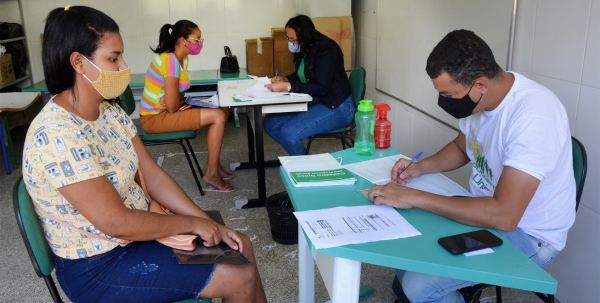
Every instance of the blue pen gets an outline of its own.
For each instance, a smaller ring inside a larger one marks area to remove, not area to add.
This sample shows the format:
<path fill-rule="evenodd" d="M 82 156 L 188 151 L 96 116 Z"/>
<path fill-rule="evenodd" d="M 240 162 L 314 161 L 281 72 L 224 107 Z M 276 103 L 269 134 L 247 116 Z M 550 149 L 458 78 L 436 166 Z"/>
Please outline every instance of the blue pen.
<path fill-rule="evenodd" d="M 423 152 L 418 153 L 414 158 L 413 157 L 410 163 L 399 173 L 398 174 L 396 178 L 396 179 L 407 169 L 421 156 Z"/>
<path fill-rule="evenodd" d="M 276 78 L 278 75 L 278 69 L 276 69 Z"/>

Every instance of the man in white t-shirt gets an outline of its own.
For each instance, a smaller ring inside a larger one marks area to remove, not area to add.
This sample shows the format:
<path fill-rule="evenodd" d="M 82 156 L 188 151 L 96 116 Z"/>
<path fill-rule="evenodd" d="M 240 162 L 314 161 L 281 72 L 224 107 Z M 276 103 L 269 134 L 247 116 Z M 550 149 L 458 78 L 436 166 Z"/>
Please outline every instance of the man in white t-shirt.
<path fill-rule="evenodd" d="M 498 66 L 488 45 L 471 31 L 457 30 L 446 35 L 432 51 L 427 61 L 426 70 L 439 94 L 438 105 L 460 121 L 460 133 L 455 139 L 434 155 L 412 165 L 405 171 L 399 174 L 410 162 L 400 159 L 391 171 L 393 183 L 373 187 L 368 195 L 375 204 L 385 204 L 398 208 L 418 207 L 468 225 L 495 229 L 542 268 L 550 263 L 565 245 L 568 231 L 575 219 L 575 200 L 576 188 L 572 164 L 572 150 L 570 130 L 566 111 L 556 96 L 545 87 L 517 73 L 504 71 Z M 477 284 L 473 282 L 397 270 L 406 298 L 400 296 L 399 303 L 407 299 L 413 302 L 465 302 L 458 290 Z M 469 183 L 473 198 L 446 197 L 423 192 L 398 185 L 424 174 L 454 170 L 468 164 L 473 168 Z"/>

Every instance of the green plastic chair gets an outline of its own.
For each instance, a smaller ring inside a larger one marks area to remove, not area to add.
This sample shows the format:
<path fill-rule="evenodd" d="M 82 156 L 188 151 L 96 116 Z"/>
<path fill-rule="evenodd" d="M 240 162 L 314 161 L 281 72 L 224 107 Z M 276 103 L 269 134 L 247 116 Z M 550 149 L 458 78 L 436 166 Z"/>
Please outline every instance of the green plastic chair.
<path fill-rule="evenodd" d="M 305 154 L 308 154 L 312 143 L 316 139 L 340 139 L 342 143 L 342 150 L 354 146 L 354 142 L 352 134 L 356 128 L 354 118 L 349 126 L 330 131 L 325 133 L 321 133 L 310 136 L 307 146 Z M 364 97 L 366 89 L 365 78 L 366 80 L 366 73 L 363 67 L 356 67 L 351 72 L 349 78 L 351 93 L 356 107 Z"/>
<path fill-rule="evenodd" d="M 185 141 L 188 147 L 197 169 L 200 174 L 200 177 L 203 177 L 203 173 L 190 143 L 189 140 L 196 138 L 196 131 L 192 130 L 188 130 L 182 131 L 154 134 L 148 133 L 139 136 L 140 137 L 145 146 L 151 146 L 173 144 L 177 144 L 181 146 L 183 150 L 196 183 L 201 195 L 204 196 L 205 194 L 200 183 L 199 179 L 193 166 L 187 150 L 183 143 Z M 122 107 L 128 115 L 131 115 L 135 110 L 136 105 L 131 88 L 128 86 L 125 91 L 120 97 Z"/>
<path fill-rule="evenodd" d="M 577 139 L 571 136 L 572 146 L 574 175 L 576 183 L 576 210 L 577 212 L 584 186 L 587 172 L 587 153 L 582 143 Z M 496 286 L 485 284 L 478 284 L 472 287 L 472 295 L 465 299 L 470 299 L 469 301 L 464 300 L 471 303 L 478 302 L 479 297 L 483 289 L 490 287 L 496 287 L 496 303 L 502 303 L 501 288 L 500 286 Z M 545 295 L 540 293 L 534 292 L 540 299 L 546 302 L 554 302 L 554 295 Z"/>
<path fill-rule="evenodd" d="M 13 190 L 13 203 L 17 222 L 29 256 L 36 274 L 44 280 L 54 302 L 59 303 L 63 302 L 51 275 L 55 268 L 54 260 L 55 256 L 45 238 L 45 234 L 37 214 L 36 213 L 31 199 L 26 190 L 26 187 L 21 176 L 14 185 Z M 177 303 L 210 303 L 213 299 L 201 299 L 197 300 L 188 300 L 180 301 Z"/>

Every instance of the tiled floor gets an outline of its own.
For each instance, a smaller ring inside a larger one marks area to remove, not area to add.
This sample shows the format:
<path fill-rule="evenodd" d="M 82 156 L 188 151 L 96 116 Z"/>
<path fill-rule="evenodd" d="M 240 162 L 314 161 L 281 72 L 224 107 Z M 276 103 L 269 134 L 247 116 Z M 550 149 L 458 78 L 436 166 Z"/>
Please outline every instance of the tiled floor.
<path fill-rule="evenodd" d="M 252 240 L 259 268 L 267 296 L 269 302 L 298 302 L 297 271 L 297 245 L 278 245 L 271 238 L 267 213 L 264 208 L 245 210 L 236 210 L 233 202 L 241 197 L 251 198 L 257 196 L 256 183 L 257 183 L 255 170 L 235 171 L 236 178 L 230 181 L 240 189 L 231 193 L 207 193 L 205 197 L 200 196 L 180 147 L 176 145 L 147 147 L 154 158 L 164 157 L 162 166 L 180 185 L 201 208 L 208 210 L 219 210 L 228 226 L 247 234 Z M 12 186 L 21 175 L 20 167 L 9 175 L 5 174 L 4 165 L 0 167 L 0 302 L 52 302 L 44 283 L 34 272 L 16 224 L 12 203 Z M 394 273 L 393 269 L 366 264 L 362 264 L 361 285 L 368 285 L 376 291 L 368 297 L 362 298 L 360 302 L 394 302 L 395 296 L 390 288 Z M 228 124 L 221 157 L 222 165 L 228 170 L 229 163 L 247 160 L 247 153 L 245 119 L 242 114 L 242 128 L 235 128 L 232 122 Z M 283 191 L 284 187 L 277 168 L 268 168 L 266 172 L 267 182 L 267 195 Z M 503 288 L 503 302 L 540 302 L 533 294 Z M 342 149 L 339 140 L 319 140 L 312 144 L 311 153 L 333 152 Z M 197 139 L 191 142 L 201 163 L 206 162 L 206 129 L 201 129 Z M 276 159 L 276 155 L 285 155 L 285 151 L 265 134 L 265 159 Z M 20 158 L 26 127 L 12 129 L 16 152 Z M 321 303 L 330 300 L 322 280 L 317 272 L 316 295 L 316 302 Z M 490 297 L 488 302 L 495 302 Z M 67 299 L 63 294 L 63 300 Z"/>

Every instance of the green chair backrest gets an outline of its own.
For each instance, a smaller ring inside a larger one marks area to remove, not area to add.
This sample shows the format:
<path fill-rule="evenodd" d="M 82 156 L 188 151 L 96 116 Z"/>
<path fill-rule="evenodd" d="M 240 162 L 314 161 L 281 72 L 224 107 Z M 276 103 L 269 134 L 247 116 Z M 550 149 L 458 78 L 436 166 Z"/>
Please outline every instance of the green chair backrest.
<path fill-rule="evenodd" d="M 364 97 L 366 88 L 365 81 L 366 77 L 366 73 L 363 67 L 355 67 L 351 72 L 349 78 L 351 92 L 354 100 L 355 106 L 357 106 Z"/>
<path fill-rule="evenodd" d="M 585 149 L 583 145 L 580 141 L 573 137 L 572 136 L 573 160 L 573 166 L 576 184 L 576 211 L 579 205 L 585 181 L 587 170 L 587 155 Z"/>
<path fill-rule="evenodd" d="M 20 177 L 13 187 L 13 201 L 16 218 L 23 239 L 34 268 L 38 276 L 45 277 L 51 274 L 54 269 L 54 255 L 45 238 L 45 234 L 38 216 L 34 209 L 33 203 L 26 189 L 25 184 Z"/>
<path fill-rule="evenodd" d="M 128 85 L 126 89 L 120 97 L 122 104 L 123 109 L 124 109 L 127 114 L 127 115 L 131 115 L 135 110 L 136 105 L 135 102 L 134 96 L 131 89 L 129 85 Z"/>

